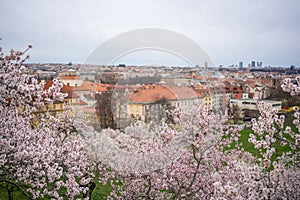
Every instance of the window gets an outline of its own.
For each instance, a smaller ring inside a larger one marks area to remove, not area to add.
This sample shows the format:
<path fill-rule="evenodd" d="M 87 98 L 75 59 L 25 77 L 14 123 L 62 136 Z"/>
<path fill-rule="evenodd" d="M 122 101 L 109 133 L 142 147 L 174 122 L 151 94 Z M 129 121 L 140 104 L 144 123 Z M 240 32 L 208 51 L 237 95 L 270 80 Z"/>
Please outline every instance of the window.
<path fill-rule="evenodd" d="M 245 104 L 250 105 L 250 102 L 242 102 L 242 104 Z"/>

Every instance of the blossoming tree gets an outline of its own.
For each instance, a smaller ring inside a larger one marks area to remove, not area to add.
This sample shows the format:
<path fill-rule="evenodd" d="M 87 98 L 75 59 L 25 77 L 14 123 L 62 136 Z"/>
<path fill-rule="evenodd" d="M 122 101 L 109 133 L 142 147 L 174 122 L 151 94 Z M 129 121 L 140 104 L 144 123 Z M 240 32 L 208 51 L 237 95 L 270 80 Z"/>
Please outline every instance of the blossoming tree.
<path fill-rule="evenodd" d="M 103 130 L 101 135 L 93 139 L 94 144 L 93 149 L 102 161 L 106 162 L 112 169 L 113 174 L 111 183 L 113 190 L 109 198 L 114 199 L 299 199 L 300 195 L 299 144 L 299 113 L 296 109 L 294 124 L 298 130 L 292 131 L 291 127 L 285 125 L 284 116 L 280 116 L 267 104 L 256 102 L 262 116 L 252 121 L 252 132 L 248 141 L 259 151 L 261 156 L 257 158 L 246 152 L 239 140 L 239 127 L 230 126 L 226 124 L 227 116 L 212 112 L 201 106 L 186 110 L 177 109 L 173 113 L 175 125 L 140 124 L 132 126 L 123 132 L 112 130 Z M 276 149 L 280 145 L 289 145 L 291 151 L 279 155 Z M 105 157 L 107 143 L 107 148 L 112 149 L 111 154 Z M 295 85 L 288 85 L 292 89 Z"/>
<path fill-rule="evenodd" d="M 54 100 L 62 101 L 65 95 L 59 92 L 62 85 L 57 80 L 53 80 L 53 84 L 48 90 L 44 90 L 44 84 L 25 72 L 24 62 L 29 56 L 25 57 L 25 53 L 31 46 L 23 52 L 11 50 L 9 55 L 5 56 L 1 48 L 0 65 L 0 183 L 7 188 L 9 199 L 13 199 L 13 192 L 14 188 L 19 190 L 30 199 L 49 197 L 57 199 L 67 198 L 72 199 L 80 194 L 85 194 L 88 190 L 87 186 L 91 179 L 89 159 L 90 155 L 82 138 L 69 128 L 75 126 L 71 120 L 64 120 L 66 113 L 57 118 L 47 114 L 39 119 L 39 124 L 35 127 L 31 124 L 36 111 L 46 104 L 51 104 Z"/>
<path fill-rule="evenodd" d="M 284 116 L 280 116 L 270 108 L 268 104 L 257 102 L 261 117 L 252 120 L 252 131 L 249 140 L 260 153 L 259 158 L 253 156 L 243 149 L 239 140 L 241 127 L 227 124 L 227 113 L 215 113 L 201 106 L 196 106 L 192 109 L 176 109 L 171 111 L 173 123 L 169 124 L 156 124 L 139 122 L 128 127 L 124 131 L 108 129 L 104 129 L 99 133 L 95 132 L 86 137 L 77 133 L 85 132 L 85 125 L 74 119 L 72 112 L 66 112 L 56 117 L 46 114 L 39 119 L 39 123 L 33 125 L 32 121 L 37 110 L 46 104 L 51 104 L 54 100 L 63 101 L 64 95 L 59 92 L 62 86 L 59 81 L 54 80 L 52 85 L 48 90 L 44 90 L 44 85 L 33 77 L 25 73 L 24 63 L 27 58 L 23 59 L 27 50 L 23 52 L 11 51 L 9 56 L 4 56 L 1 51 L 0 61 L 1 65 L 0 74 L 0 184 L 7 188 L 9 198 L 12 199 L 12 191 L 16 188 L 24 193 L 28 198 L 41 198 L 48 197 L 56 199 L 73 199 L 77 197 L 86 197 L 88 186 L 93 176 L 91 172 L 93 158 L 99 165 L 100 179 L 104 181 L 111 181 L 112 191 L 108 198 L 113 199 L 300 199 L 299 145 L 300 141 L 300 115 L 298 109 L 295 110 L 293 126 L 286 126 Z M 283 89 L 294 95 L 299 94 L 299 86 L 292 84 L 290 80 L 286 80 L 282 85 Z M 279 145 L 286 146 L 289 151 L 279 155 L 276 149 Z"/>

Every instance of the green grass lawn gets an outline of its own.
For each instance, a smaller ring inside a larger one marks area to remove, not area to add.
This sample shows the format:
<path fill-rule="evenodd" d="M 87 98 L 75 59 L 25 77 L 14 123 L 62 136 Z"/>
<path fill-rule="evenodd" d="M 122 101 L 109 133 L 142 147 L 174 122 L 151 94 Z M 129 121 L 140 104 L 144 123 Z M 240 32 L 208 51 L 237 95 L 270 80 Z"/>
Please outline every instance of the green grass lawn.
<path fill-rule="evenodd" d="M 243 144 L 241 146 L 241 148 L 246 149 L 244 150 L 250 153 L 254 156 L 257 157 L 261 157 L 259 150 L 254 148 L 254 144 L 251 143 L 247 140 L 250 138 L 249 134 L 253 132 L 252 131 L 251 128 L 246 128 L 244 129 L 239 132 L 240 134 L 239 140 L 239 144 Z"/>
<path fill-rule="evenodd" d="M 0 200 L 7 200 L 8 198 L 8 193 L 6 188 L 6 184 L 4 183 L 0 183 Z M 14 188 L 13 191 L 13 199 L 16 200 L 24 200 L 28 198 L 20 191 L 16 188 Z"/>
<path fill-rule="evenodd" d="M 102 184 L 97 181 L 96 186 L 96 187 L 93 192 L 92 195 L 92 200 L 100 200 L 104 199 L 109 195 L 112 190 L 112 188 L 109 184 L 105 185 Z"/>
<path fill-rule="evenodd" d="M 243 144 L 240 146 L 245 149 L 245 151 L 249 152 L 250 153 L 254 156 L 258 158 L 262 157 L 261 154 L 261 153 L 258 149 L 254 148 L 254 144 L 249 142 L 248 140 L 250 137 L 249 135 L 254 132 L 250 129 L 252 128 L 245 128 L 239 132 L 240 134 L 239 140 L 239 144 Z M 276 158 L 280 156 L 284 153 L 291 151 L 291 149 L 289 146 L 289 145 L 282 146 L 279 141 L 277 141 L 272 145 L 275 149 L 275 154 L 271 157 L 272 161 L 276 160 Z"/>

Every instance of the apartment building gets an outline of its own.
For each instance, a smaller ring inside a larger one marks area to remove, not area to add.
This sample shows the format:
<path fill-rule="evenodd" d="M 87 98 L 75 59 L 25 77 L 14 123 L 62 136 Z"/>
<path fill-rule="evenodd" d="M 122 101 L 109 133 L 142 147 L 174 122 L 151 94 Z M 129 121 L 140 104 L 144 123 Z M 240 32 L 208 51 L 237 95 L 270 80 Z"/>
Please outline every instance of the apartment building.
<path fill-rule="evenodd" d="M 130 99 L 128 103 L 128 114 L 131 118 L 136 119 L 141 119 L 146 121 L 160 121 L 166 117 L 166 110 L 171 110 L 178 107 L 189 109 L 194 105 L 197 104 L 207 103 L 209 99 L 195 90 L 191 87 L 182 87 L 158 85 L 144 85 L 139 87 L 131 94 Z"/>
<path fill-rule="evenodd" d="M 255 117 L 259 116 L 259 110 L 257 105 L 257 101 L 256 101 L 253 99 L 231 99 L 230 102 L 230 108 L 237 116 L 237 117 L 241 119 L 247 117 Z M 274 110 L 280 111 L 282 108 L 282 102 L 280 101 L 265 100 L 261 100 L 260 102 L 264 102 L 268 104 L 271 104 L 271 109 Z"/>

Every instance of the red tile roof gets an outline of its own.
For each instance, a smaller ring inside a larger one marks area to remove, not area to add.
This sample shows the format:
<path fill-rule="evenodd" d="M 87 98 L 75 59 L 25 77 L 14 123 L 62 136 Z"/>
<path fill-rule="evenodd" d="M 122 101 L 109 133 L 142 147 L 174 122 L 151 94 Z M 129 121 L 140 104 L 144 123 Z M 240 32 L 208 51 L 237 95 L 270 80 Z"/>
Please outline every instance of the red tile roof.
<path fill-rule="evenodd" d="M 201 93 L 194 91 L 192 87 L 169 87 L 176 96 L 177 99 L 184 99 L 197 98 L 200 94 Z"/>
<path fill-rule="evenodd" d="M 68 86 L 63 84 L 63 86 L 60 90 L 61 93 L 67 93 L 68 96 L 65 98 L 79 98 L 79 96 L 74 93 L 72 87 Z M 47 90 L 48 89 L 52 86 L 53 82 L 52 80 L 46 80 L 46 82 L 44 86 L 44 90 Z"/>
<path fill-rule="evenodd" d="M 176 98 L 175 94 L 168 88 L 164 86 L 158 85 L 146 85 L 138 88 L 133 93 L 130 97 L 130 101 L 135 102 L 153 102 L 163 100 L 175 100 Z"/>
<path fill-rule="evenodd" d="M 96 113 L 96 109 L 94 108 L 81 108 L 82 111 L 86 113 Z"/>
<path fill-rule="evenodd" d="M 62 76 L 57 79 L 61 80 L 81 80 L 83 79 L 79 76 L 75 75 L 64 75 L 66 76 Z"/>
<path fill-rule="evenodd" d="M 237 93 L 239 94 L 233 94 L 232 97 L 234 99 L 238 99 L 242 98 L 242 93 Z"/>
<path fill-rule="evenodd" d="M 97 84 L 90 81 L 84 81 L 83 80 L 82 85 L 78 86 L 72 86 L 73 90 L 76 91 L 96 91 L 97 87 Z"/>
<path fill-rule="evenodd" d="M 89 81 L 84 81 L 83 80 L 82 85 L 78 86 L 69 86 L 75 91 L 83 91 L 100 92 L 107 91 L 108 86 L 106 84 L 96 83 Z"/>
<path fill-rule="evenodd" d="M 174 87 L 176 86 L 171 87 L 160 85 L 146 85 L 139 87 L 131 94 L 130 99 L 131 102 L 145 103 L 148 102 L 154 102 L 162 100 L 166 100 L 170 101 L 173 100 L 188 99 L 202 97 L 202 94 L 201 94 L 192 89 L 194 88 L 188 87 Z"/>
<path fill-rule="evenodd" d="M 99 83 L 98 85 L 97 83 L 96 91 L 99 92 L 103 92 L 108 90 L 106 85 L 104 84 Z"/>

